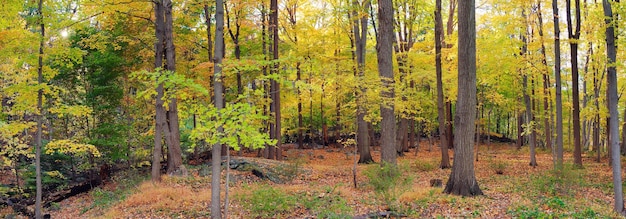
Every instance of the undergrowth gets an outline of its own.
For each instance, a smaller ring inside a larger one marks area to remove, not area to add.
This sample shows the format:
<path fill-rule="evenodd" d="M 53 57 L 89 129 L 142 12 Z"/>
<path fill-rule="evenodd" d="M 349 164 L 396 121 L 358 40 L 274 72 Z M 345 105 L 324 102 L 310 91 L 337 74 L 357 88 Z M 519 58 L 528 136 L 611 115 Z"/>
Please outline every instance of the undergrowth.
<path fill-rule="evenodd" d="M 369 181 L 369 186 L 374 190 L 378 197 L 380 199 L 388 206 L 389 210 L 394 211 L 401 210 L 401 204 L 397 202 L 401 194 L 408 190 L 412 183 L 412 177 L 402 173 L 410 173 L 408 166 L 405 164 L 395 165 L 384 163 L 381 165 L 371 165 L 364 171 L 364 175 L 366 175 Z"/>
<path fill-rule="evenodd" d="M 90 194 L 92 197 L 93 203 L 86 207 L 81 210 L 81 215 L 93 209 L 106 209 L 115 204 L 124 200 L 135 192 L 137 191 L 137 186 L 143 181 L 147 179 L 147 175 L 141 173 L 136 170 L 129 170 L 118 175 L 113 178 L 113 183 L 117 184 L 115 189 L 112 191 L 98 187 L 92 190 Z"/>
<path fill-rule="evenodd" d="M 314 190 L 305 192 L 291 193 L 286 192 L 268 185 L 261 185 L 257 188 L 252 190 L 250 194 L 239 194 L 235 195 L 235 200 L 241 203 L 249 212 L 253 218 L 279 218 L 285 214 L 301 209 L 310 214 L 314 215 L 318 218 L 351 218 L 352 209 L 344 198 L 336 190 L 337 186 L 333 187 L 325 187 L 321 190 Z"/>

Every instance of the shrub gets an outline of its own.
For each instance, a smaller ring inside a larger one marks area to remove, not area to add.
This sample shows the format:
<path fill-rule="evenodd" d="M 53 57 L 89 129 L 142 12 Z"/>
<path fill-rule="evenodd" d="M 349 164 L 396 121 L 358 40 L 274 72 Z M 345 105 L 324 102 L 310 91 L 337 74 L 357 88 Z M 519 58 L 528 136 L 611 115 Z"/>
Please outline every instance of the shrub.
<path fill-rule="evenodd" d="M 239 199 L 243 199 L 242 202 L 247 209 L 249 209 L 254 216 L 255 217 L 267 218 L 270 217 L 275 217 L 281 213 L 288 212 L 292 210 L 296 206 L 296 201 L 294 197 L 287 194 L 284 191 L 270 187 L 271 186 L 267 186 L 253 191 L 251 195 L 247 199 L 243 197 L 239 197 Z"/>
<path fill-rule="evenodd" d="M 369 185 L 373 188 L 375 192 L 385 203 L 392 210 L 396 210 L 399 206 L 397 201 L 400 195 L 410 187 L 412 179 L 409 177 L 402 174 L 408 169 L 405 165 L 396 166 L 388 163 L 384 163 L 380 166 L 376 165 L 371 165 L 364 173 L 369 180 Z"/>
<path fill-rule="evenodd" d="M 497 161 L 490 161 L 490 163 L 489 165 L 491 169 L 493 169 L 496 174 L 503 174 L 506 169 L 507 169 L 508 165 L 505 161 L 499 160 Z"/>
<path fill-rule="evenodd" d="M 428 172 L 433 170 L 436 169 L 436 165 L 435 165 L 431 162 L 428 161 L 430 160 L 416 160 L 415 163 L 417 169 L 421 171 Z"/>
<path fill-rule="evenodd" d="M 315 191 L 311 193 L 306 193 L 301 196 L 305 196 L 303 206 L 307 209 L 311 210 L 313 214 L 317 215 L 318 218 L 352 218 L 351 214 L 352 208 L 348 205 L 346 200 L 337 193 L 335 191 L 336 186 L 334 187 L 325 187 L 323 192 Z"/>

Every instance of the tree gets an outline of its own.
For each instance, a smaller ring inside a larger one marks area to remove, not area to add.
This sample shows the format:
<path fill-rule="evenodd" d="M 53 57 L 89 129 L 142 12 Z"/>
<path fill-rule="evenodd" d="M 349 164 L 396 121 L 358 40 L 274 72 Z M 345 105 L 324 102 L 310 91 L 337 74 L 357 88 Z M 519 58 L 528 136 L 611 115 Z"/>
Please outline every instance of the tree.
<path fill-rule="evenodd" d="M 365 12 L 371 3 L 371 0 L 364 0 L 362 7 L 357 0 L 353 0 L 352 5 L 352 24 L 353 28 L 352 33 L 354 36 L 354 42 L 356 49 L 355 53 L 357 66 L 355 74 L 361 81 L 365 78 L 365 62 L 367 39 L 368 18 Z M 374 162 L 371 155 L 370 148 L 370 137 L 368 131 L 368 123 L 365 121 L 366 109 L 362 100 L 366 96 L 367 89 L 359 83 L 356 97 L 357 133 L 357 145 L 359 153 L 359 159 L 358 163 L 370 163 Z"/>
<path fill-rule="evenodd" d="M 533 167 L 537 166 L 536 158 L 535 153 L 536 141 L 535 126 L 534 128 L 535 121 L 530 98 L 528 82 L 528 75 L 524 71 L 527 69 L 521 68 L 523 81 L 523 98 L 526 106 L 525 111 L 527 124 L 525 133 L 529 136 L 530 154 L 530 160 L 529 165 Z M 526 37 L 530 34 L 526 27 L 522 37 L 523 45 L 521 51 L 521 56 L 527 60 L 528 44 L 529 39 Z M 523 9 L 522 10 L 522 15 L 525 20 L 528 20 Z"/>
<path fill-rule="evenodd" d="M 552 0 L 553 15 L 554 27 L 554 40 L 555 38 L 554 49 L 555 54 L 554 57 L 555 73 L 556 93 L 555 91 L 556 97 L 556 148 L 556 161 L 557 168 L 561 168 L 563 164 L 563 130 L 562 107 L 561 75 L 560 70 L 561 66 L 560 61 L 560 36 L 558 6 L 558 0 Z"/>
<path fill-rule="evenodd" d="M 579 84 L 578 61 L 578 41 L 580 37 L 581 22 L 580 5 L 580 0 L 574 0 L 575 4 L 575 17 L 576 21 L 575 28 L 573 27 L 571 15 L 571 0 L 566 0 L 566 11 L 567 15 L 566 20 L 567 20 L 571 59 L 570 61 L 572 74 L 572 103 L 573 107 L 572 116 L 574 144 L 574 163 L 578 168 L 582 168 L 582 164 L 580 127 L 580 115 Z"/>
<path fill-rule="evenodd" d="M 617 107 L 618 103 L 616 66 L 615 68 L 616 56 L 615 31 L 613 12 L 609 0 L 603 0 L 603 7 L 605 19 L 605 22 L 607 26 L 605 31 L 606 35 L 607 65 L 607 88 L 610 119 L 609 118 L 610 136 L 610 147 L 612 148 L 611 163 L 613 175 L 614 203 L 614 209 L 618 214 L 626 215 L 624 204 L 622 186 L 622 171 L 620 155 L 619 150 L 620 152 L 618 133 L 619 113 Z"/>
<path fill-rule="evenodd" d="M 435 21 L 435 51 L 436 53 L 435 57 L 436 73 L 437 99 L 438 119 L 438 123 L 440 143 L 441 155 L 442 155 L 441 160 L 440 168 L 445 169 L 450 167 L 448 151 L 448 147 L 446 129 L 446 119 L 444 109 L 444 100 L 442 76 L 442 67 L 441 52 L 443 44 L 443 25 L 441 12 L 442 10 L 442 0 L 436 0 Z"/>
<path fill-rule="evenodd" d="M 474 0 L 459 0 L 458 16 L 459 20 L 458 29 L 458 90 L 457 105 L 455 117 L 455 142 L 454 153 L 455 157 L 449 179 L 444 190 L 444 193 L 466 196 L 474 196 L 483 194 L 475 178 L 473 150 L 474 144 L 473 138 L 475 133 L 476 97 L 476 37 L 475 14 L 475 4 Z"/>
<path fill-rule="evenodd" d="M 381 127 L 381 160 L 390 164 L 396 165 L 396 129 L 394 107 L 394 82 L 392 58 L 393 48 L 392 49 L 393 37 L 393 5 L 391 0 L 378 0 L 378 18 L 380 27 L 377 42 L 377 55 L 379 75 L 382 82 L 382 90 L 380 94 L 382 101 L 380 108 L 382 118 Z"/>
<path fill-rule="evenodd" d="M 270 112 L 274 112 L 274 123 L 270 123 L 270 134 L 271 138 L 277 140 L 277 145 L 275 150 L 271 150 L 270 149 L 270 159 L 282 159 L 281 150 L 281 118 L 280 99 L 281 95 L 280 90 L 280 85 L 277 79 L 273 78 L 270 83 L 270 94 L 272 102 L 270 106 Z M 278 4 L 277 0 L 270 0 L 270 27 L 272 34 L 272 47 L 271 49 L 273 57 L 273 65 L 271 69 L 271 73 L 277 77 L 279 73 L 279 67 L 278 60 L 279 56 L 278 45 L 279 41 L 278 28 L 279 30 L 278 21 Z M 271 153 L 273 151 L 276 153 Z"/>
<path fill-rule="evenodd" d="M 159 168 L 161 145 L 161 135 L 163 135 L 167 144 L 168 153 L 167 160 L 167 172 L 171 174 L 173 173 L 186 175 L 186 170 L 182 163 L 182 151 L 180 147 L 180 132 L 178 120 L 178 112 L 177 99 L 175 95 L 165 95 L 167 91 L 164 87 L 163 83 L 168 77 L 172 77 L 176 70 L 175 51 L 173 40 L 173 35 L 172 24 L 173 20 L 172 15 L 172 4 L 171 0 L 164 0 L 160 1 L 154 1 L 155 9 L 155 33 L 157 40 L 155 43 L 155 59 L 154 68 L 162 74 L 157 79 L 156 113 L 155 136 L 155 143 L 153 159 L 153 168 L 152 172 L 154 181 L 160 181 L 155 175 L 156 168 Z M 164 97 L 169 96 L 167 111 L 164 106 L 165 102 Z M 165 63 L 162 62 L 165 57 Z"/>
<path fill-rule="evenodd" d="M 213 83 L 214 87 L 214 96 L 215 100 L 214 103 L 218 111 L 224 108 L 222 76 L 222 63 L 224 51 L 224 4 L 223 0 L 216 0 L 215 22 L 215 43 L 214 47 L 215 49 L 213 62 L 214 64 L 214 79 Z M 211 219 L 222 219 L 220 203 L 221 205 L 220 197 L 221 175 L 221 153 L 222 145 L 218 140 L 217 143 L 213 144 L 212 155 L 211 205 Z M 217 132 L 219 133 L 223 132 L 223 127 L 219 125 Z"/>
<path fill-rule="evenodd" d="M 43 122 L 44 112 L 42 103 L 43 101 L 43 88 L 39 87 L 37 93 L 37 113 L 36 117 L 37 123 L 37 131 L 35 143 L 36 145 L 35 154 L 36 182 L 36 193 L 35 216 L 38 219 L 43 218 L 42 211 L 42 185 L 41 164 L 42 140 L 43 127 Z M 45 32 L 45 27 L 43 11 L 43 0 L 39 0 L 37 9 L 38 21 L 40 28 L 39 51 L 37 73 L 38 77 L 37 82 L 40 87 L 43 83 L 43 72 L 44 64 L 43 64 Z"/>

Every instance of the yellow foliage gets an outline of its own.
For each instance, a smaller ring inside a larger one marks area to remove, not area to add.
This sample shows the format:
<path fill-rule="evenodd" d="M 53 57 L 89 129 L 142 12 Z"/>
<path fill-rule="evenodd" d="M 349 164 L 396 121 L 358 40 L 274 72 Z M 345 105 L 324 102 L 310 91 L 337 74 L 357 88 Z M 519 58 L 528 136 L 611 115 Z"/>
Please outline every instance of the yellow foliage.
<path fill-rule="evenodd" d="M 51 154 L 56 152 L 66 154 L 84 154 L 89 153 L 95 157 L 99 157 L 102 155 L 95 146 L 90 144 L 85 144 L 77 143 L 72 140 L 56 140 L 51 142 L 46 145 L 45 154 Z"/>

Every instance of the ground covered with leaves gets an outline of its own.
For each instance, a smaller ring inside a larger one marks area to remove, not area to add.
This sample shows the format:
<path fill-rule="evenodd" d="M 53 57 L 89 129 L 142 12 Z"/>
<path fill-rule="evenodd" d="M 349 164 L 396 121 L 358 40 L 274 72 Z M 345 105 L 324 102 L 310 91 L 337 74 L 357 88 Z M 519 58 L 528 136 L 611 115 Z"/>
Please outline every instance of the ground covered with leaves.
<path fill-rule="evenodd" d="M 445 183 L 450 173 L 449 169 L 439 169 L 440 152 L 438 147 L 423 143 L 416 155 L 414 149 L 399 158 L 400 169 L 396 170 L 374 164 L 360 164 L 357 168 L 357 188 L 353 182 L 353 149 L 334 148 L 301 150 L 293 149 L 286 151 L 287 160 L 279 162 L 250 158 L 251 162 L 265 163 L 252 168 L 269 169 L 281 173 L 278 180 L 262 179 L 249 168 L 233 170 L 229 186 L 229 218 L 366 218 L 376 215 L 392 214 L 405 216 L 409 218 L 439 217 L 502 218 L 545 218 L 549 217 L 570 218 L 620 217 L 612 211 L 612 195 L 611 170 L 606 159 L 599 163 L 590 158 L 584 159 L 584 169 L 574 169 L 569 165 L 560 173 L 553 171 L 552 155 L 549 150 L 539 152 L 537 158 L 539 166 L 535 168 L 529 166 L 528 150 L 516 150 L 512 145 L 502 144 L 481 145 L 476 166 L 476 177 L 485 196 L 466 198 L 443 194 L 443 188 L 430 185 L 438 179 Z M 52 205 L 48 208 L 53 218 L 208 218 L 210 214 L 210 168 L 201 165 L 190 168 L 191 177 L 164 177 L 163 183 L 155 184 L 151 183 L 146 173 L 131 171 L 119 174 L 105 186 Z M 379 157 L 379 148 L 375 148 L 373 155 L 377 161 Z M 571 159 L 566 159 L 565 163 L 571 163 Z"/>

